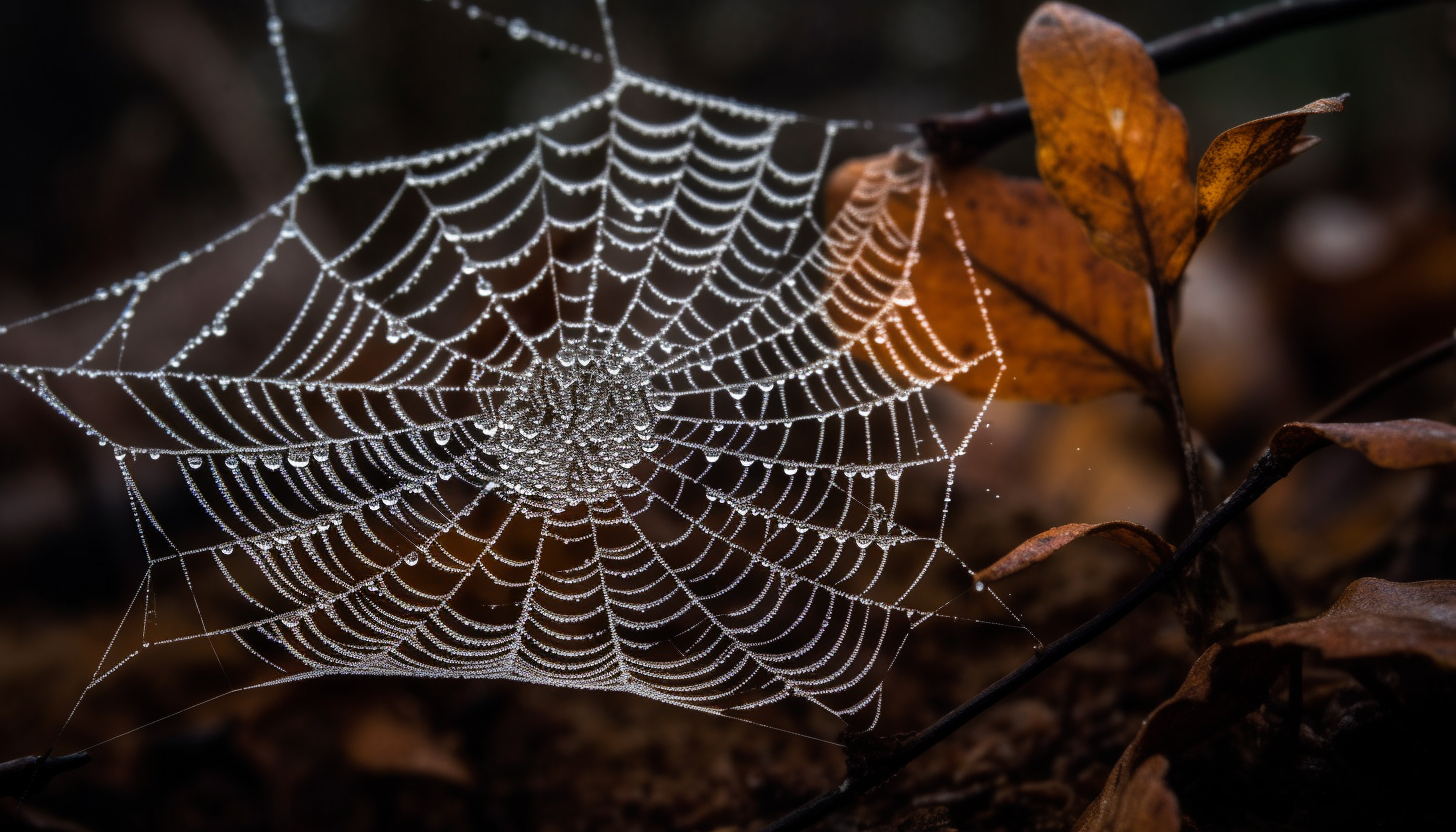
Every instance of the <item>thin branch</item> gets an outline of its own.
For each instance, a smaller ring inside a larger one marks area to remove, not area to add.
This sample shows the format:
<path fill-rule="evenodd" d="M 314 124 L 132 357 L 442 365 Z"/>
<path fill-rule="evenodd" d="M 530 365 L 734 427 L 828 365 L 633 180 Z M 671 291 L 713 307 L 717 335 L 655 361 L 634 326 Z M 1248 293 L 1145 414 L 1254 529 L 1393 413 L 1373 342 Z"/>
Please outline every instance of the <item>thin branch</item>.
<path fill-rule="evenodd" d="M 1433 366 L 1456 356 L 1456 333 L 1451 337 L 1435 343 L 1386 368 L 1309 417 L 1304 421 L 1317 422 L 1326 422 L 1374 398 L 1392 387 Z"/>
<path fill-rule="evenodd" d="M 56 775 L 79 768 L 89 763 L 91 758 L 85 751 L 53 758 L 48 754 L 39 757 L 28 756 L 0 763 L 0 797 L 15 797 L 23 799 L 41 789 Z"/>
<path fill-rule="evenodd" d="M 1146 50 L 1163 75 L 1223 57 L 1285 34 L 1423 3 L 1430 0 L 1284 0 L 1244 10 L 1171 34 L 1147 44 Z M 918 123 L 926 144 L 942 161 L 952 164 L 969 161 L 1032 127 L 1026 99 L 1019 99 L 982 105 L 966 112 L 928 118 Z"/>
<path fill-rule="evenodd" d="M 1172 557 L 1111 606 L 1066 635 L 1050 643 L 1019 667 L 923 730 L 886 757 L 881 765 L 859 776 L 847 778 L 840 786 L 819 796 L 764 828 L 763 832 L 788 832 L 805 829 L 889 779 L 897 772 L 976 717 L 1118 623 L 1187 567 L 1230 521 L 1240 514 L 1272 485 L 1287 475 L 1295 463 L 1325 444 L 1314 443 L 1289 447 L 1270 447 L 1237 489 L 1197 523 Z"/>

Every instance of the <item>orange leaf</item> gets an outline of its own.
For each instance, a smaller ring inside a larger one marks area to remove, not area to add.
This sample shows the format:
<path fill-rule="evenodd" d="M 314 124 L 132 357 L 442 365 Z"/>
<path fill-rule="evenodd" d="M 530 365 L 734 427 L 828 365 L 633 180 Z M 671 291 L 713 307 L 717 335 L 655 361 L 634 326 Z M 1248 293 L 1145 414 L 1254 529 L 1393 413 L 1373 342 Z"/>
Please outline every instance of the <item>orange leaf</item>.
<path fill-rule="evenodd" d="M 1010 178 L 983 168 L 967 167 L 945 174 L 946 186 L 975 268 L 992 294 L 987 298 L 988 313 L 1006 356 L 1008 370 L 999 390 L 1004 396 L 1065 404 L 1123 390 L 1157 390 L 1158 379 L 1150 307 L 1146 288 L 1137 276 L 1095 254 L 1076 220 L 1039 181 Z"/>
<path fill-rule="evenodd" d="M 1392 469 L 1409 469 L 1456 462 L 1456 426 L 1424 419 L 1407 419 L 1368 423 L 1291 423 L 1280 427 L 1270 445 L 1278 453 L 1303 455 L 1319 445 L 1330 443 L 1358 452 L 1380 467 Z"/>
<path fill-rule="evenodd" d="M 1194 245 L 1195 199 L 1187 168 L 1187 126 L 1179 110 L 1159 93 L 1157 69 L 1134 34 L 1113 22 L 1070 4 L 1046 3 L 1034 13 L 1020 36 L 1018 67 L 1036 135 L 1038 168 L 1047 184 L 1087 228 L 1094 250 L 1153 283 L 1177 281 Z"/>
<path fill-rule="evenodd" d="M 1042 184 L 973 166 L 942 173 L 950 205 L 983 287 L 991 291 L 984 303 L 1008 365 L 997 395 L 1067 404 L 1119 391 L 1157 389 L 1151 318 L 1146 287 L 1137 276 L 1095 254 L 1079 224 Z M 966 323 L 977 311 L 974 287 L 968 280 L 950 228 L 940 212 L 926 212 L 919 263 L 909 276 L 921 309 L 948 349 L 967 355 L 984 346 L 975 340 L 984 330 Z M 832 218 L 872 160 L 852 160 L 835 172 L 826 191 L 827 213 Z M 961 374 L 951 382 L 968 393 L 983 394 L 990 379 L 983 374 Z M 907 225 L 916 207 L 909 199 L 892 200 L 888 209 Z"/>
<path fill-rule="evenodd" d="M 1248 122 L 1225 131 L 1212 142 L 1200 160 L 1197 175 L 1197 201 L 1196 238 L 1201 240 L 1224 214 L 1237 203 L 1256 180 L 1317 144 L 1319 138 L 1301 134 L 1309 115 L 1343 111 L 1344 96 L 1318 100 L 1298 109 Z"/>
<path fill-rule="evenodd" d="M 1068 524 L 1044 531 L 1022 543 L 1012 551 L 984 569 L 977 571 L 976 576 L 980 581 L 995 581 L 1017 573 L 1034 564 L 1042 561 L 1071 542 L 1090 536 L 1106 539 L 1142 556 L 1150 566 L 1155 568 L 1172 555 L 1175 548 L 1158 534 L 1138 524 L 1125 521 L 1114 521 L 1097 524 Z"/>

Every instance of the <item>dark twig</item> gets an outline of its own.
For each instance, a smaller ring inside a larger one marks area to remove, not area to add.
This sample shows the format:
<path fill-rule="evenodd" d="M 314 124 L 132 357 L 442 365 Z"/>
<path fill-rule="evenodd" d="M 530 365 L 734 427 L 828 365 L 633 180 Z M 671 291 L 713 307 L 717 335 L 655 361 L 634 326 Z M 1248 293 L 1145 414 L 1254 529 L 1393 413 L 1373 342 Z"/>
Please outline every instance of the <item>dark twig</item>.
<path fill-rule="evenodd" d="M 1305 420 L 1311 422 L 1325 422 L 1371 400 L 1388 389 L 1436 364 L 1456 357 L 1456 332 L 1453 336 L 1431 345 L 1386 368 L 1332 402 Z"/>
<path fill-rule="evenodd" d="M 763 832 L 787 832 L 804 829 L 889 779 L 898 771 L 980 714 L 1116 624 L 1182 571 L 1234 517 L 1240 514 L 1273 484 L 1287 475 L 1294 464 L 1324 444 L 1311 444 L 1270 447 L 1237 489 L 1197 523 L 1173 556 L 1118 601 L 1071 632 L 1045 646 L 1028 661 L 943 717 L 885 757 L 881 765 L 858 776 L 848 778 L 838 787 L 815 798 L 767 827 Z"/>
<path fill-rule="evenodd" d="M 23 798 L 40 790 L 56 775 L 79 768 L 90 762 L 90 757 L 85 751 L 53 758 L 48 754 L 40 757 L 28 756 L 0 763 L 0 797 L 14 797 Z"/>
<path fill-rule="evenodd" d="M 1423 3 L 1429 0 L 1285 0 L 1255 7 L 1168 35 L 1146 45 L 1147 52 L 1164 75 L 1232 54 L 1284 34 L 1353 19 L 1365 15 Z M 969 161 L 1032 127 L 1025 98 L 979 106 L 966 112 L 928 118 L 918 123 L 927 145 L 941 160 L 952 164 Z"/>

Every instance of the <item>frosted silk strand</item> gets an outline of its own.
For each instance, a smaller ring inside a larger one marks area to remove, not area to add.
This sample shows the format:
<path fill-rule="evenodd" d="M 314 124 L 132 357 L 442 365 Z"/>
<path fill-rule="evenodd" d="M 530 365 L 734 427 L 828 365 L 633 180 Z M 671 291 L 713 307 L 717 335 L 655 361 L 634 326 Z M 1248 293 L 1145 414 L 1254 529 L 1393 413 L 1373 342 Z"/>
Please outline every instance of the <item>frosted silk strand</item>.
<path fill-rule="evenodd" d="M 933 384 L 976 367 L 998 379 L 1002 360 L 983 310 L 962 325 L 985 327 L 983 355 L 953 355 L 930 328 L 912 286 L 925 216 L 951 216 L 928 158 L 907 147 L 870 165 L 836 217 L 820 228 L 815 207 L 836 136 L 854 124 L 826 123 L 683 90 L 619 67 L 601 3 L 611 83 L 606 90 L 541 121 L 438 151 L 359 164 L 314 164 L 287 65 L 281 20 L 268 21 L 309 173 L 267 213 L 176 261 L 9 328 L 9 335 L 83 314 L 106 319 L 95 340 L 67 360 L 0 367 L 116 455 L 149 560 L 142 590 L 92 680 L 94 686 L 149 648 L 206 638 L 283 679 L 339 673 L 493 678 L 632 693 L 713 712 L 802 697 L 838 714 L 876 713 L 882 675 L 910 630 L 940 611 L 941 571 L 974 578 L 942 540 L 951 489 L 926 535 L 904 525 L 901 475 L 919 465 L 951 478 L 971 434 L 945 435 L 926 393 Z M 303 221 L 315 191 L 373 181 L 394 194 L 359 237 L 333 251 Z M 137 326 L 155 306 L 175 321 L 161 294 L 195 285 L 212 292 L 212 311 L 169 345 L 164 327 Z M 211 536 L 169 535 L 142 493 L 168 479 L 187 491 Z M 462 11 L 525 39 L 596 62 L 601 54 L 466 6 Z M 197 607 L 191 615 L 156 616 L 162 586 L 179 584 Z M 220 589 L 239 603 L 201 614 Z"/>

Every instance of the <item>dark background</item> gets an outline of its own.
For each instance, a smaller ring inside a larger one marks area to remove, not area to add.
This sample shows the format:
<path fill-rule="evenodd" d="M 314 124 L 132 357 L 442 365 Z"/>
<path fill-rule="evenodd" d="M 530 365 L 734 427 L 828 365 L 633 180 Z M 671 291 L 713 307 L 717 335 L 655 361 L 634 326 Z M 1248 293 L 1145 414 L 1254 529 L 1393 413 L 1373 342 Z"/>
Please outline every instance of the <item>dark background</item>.
<path fill-rule="evenodd" d="M 839 780 L 842 758 L 833 746 L 630 698 L 478 683 L 339 679 L 229 698 L 96 749 L 97 762 L 21 807 L 6 801 L 0 829 L 67 822 L 89 828 L 502 828 L 509 829 L 750 828 Z M 1452 331 L 1456 303 L 1456 6 L 1434 3 L 1283 38 L 1169 78 L 1163 88 L 1188 116 L 1194 156 L 1223 128 L 1347 91 L 1347 112 L 1310 123 L 1325 143 L 1253 189 L 1192 264 L 1180 349 L 1192 418 L 1236 476 L 1278 423 L 1300 417 L 1391 360 Z M 301 172 L 259 0 L 50 0 L 0 5 L 0 324 L 64 303 L 217 236 L 286 193 Z M 910 139 L 905 122 L 1018 95 L 1014 42 L 1033 2 L 814 0 L 617 0 L 611 10 L 624 65 L 682 86 L 823 117 L 867 119 L 883 126 L 883 145 Z M 41 752 L 53 739 L 135 587 L 141 564 L 129 508 L 110 459 L 14 383 L 0 397 L 0 759 Z M 604 73 L 449 10 L 445 0 L 280 0 L 313 149 L 321 163 L 365 160 L 464 140 L 544 115 L 604 85 Z M 1177 683 L 1190 657 L 1167 611 L 1154 607 L 882 793 L 854 823 L 869 828 L 985 778 L 1016 795 L 1001 814 L 977 796 L 979 827 L 1065 826 L 1088 800 L 1140 717 Z M 1177 478 L 1148 414 L 1135 402 L 1118 398 L 1073 409 L 994 404 L 995 446 L 959 486 L 1005 498 L 957 521 L 958 549 L 984 561 L 1051 523 L 1123 517 L 1161 525 Z M 1255 520 L 1280 597 L 1297 613 L 1320 610 L 1354 574 L 1433 578 L 1451 572 L 1450 545 L 1399 543 L 1451 490 L 1450 475 L 1379 475 L 1345 459 L 1319 460 L 1268 498 Z M 1023 658 L 1018 647 L 984 647 L 955 632 L 928 634 L 896 670 L 889 724 L 921 725 Z M 1095 553 L 1012 593 L 1043 639 L 1096 608 L 1129 577 L 1118 559 Z M 77 716 L 102 736 L 138 729 L 141 703 L 188 707 L 187 667 L 145 689 L 119 691 Z M 1149 39 L 1242 7 L 1240 2 L 1095 3 L 1091 7 Z M 601 42 L 590 0 L 486 4 L 485 9 L 596 49 Z M 1447 367 L 1404 387 L 1361 416 L 1422 415 L 1450 419 L 1456 379 Z M 996 150 L 987 162 L 1015 173 L 1032 174 L 1029 136 Z M 811 733 L 833 736 L 834 725 L 808 710 L 788 715 Z"/>

